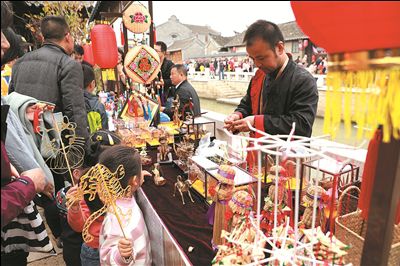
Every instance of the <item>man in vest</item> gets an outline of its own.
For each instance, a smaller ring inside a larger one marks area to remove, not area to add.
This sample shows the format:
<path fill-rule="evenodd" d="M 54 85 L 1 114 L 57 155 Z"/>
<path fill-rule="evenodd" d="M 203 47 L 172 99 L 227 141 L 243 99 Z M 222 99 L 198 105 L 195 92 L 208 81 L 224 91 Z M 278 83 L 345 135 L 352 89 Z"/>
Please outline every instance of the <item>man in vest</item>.
<path fill-rule="evenodd" d="M 244 40 L 249 57 L 253 60 L 255 65 L 258 69 L 251 81 L 248 88 L 247 93 L 243 98 L 233 114 L 229 115 L 225 120 L 225 128 L 233 132 L 249 132 L 248 121 L 255 128 L 273 135 L 278 134 L 289 134 L 293 123 L 296 123 L 295 135 L 311 137 L 312 129 L 316 113 L 318 101 L 318 92 L 316 82 L 312 75 L 306 70 L 297 66 L 290 56 L 286 54 L 284 47 L 284 39 L 282 33 L 276 24 L 263 20 L 258 20 L 249 27 L 245 33 Z M 258 134 L 252 136 L 259 137 Z"/>

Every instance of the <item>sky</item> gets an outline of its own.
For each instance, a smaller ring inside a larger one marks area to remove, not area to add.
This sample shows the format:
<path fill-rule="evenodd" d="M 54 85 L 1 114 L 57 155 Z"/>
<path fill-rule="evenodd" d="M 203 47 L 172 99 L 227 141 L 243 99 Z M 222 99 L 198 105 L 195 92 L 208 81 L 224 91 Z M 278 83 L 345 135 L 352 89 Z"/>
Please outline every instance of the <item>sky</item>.
<path fill-rule="evenodd" d="M 262 19 L 268 20 L 277 24 L 295 20 L 295 18 L 290 5 L 290 1 L 264 1 L 260 2 L 254 1 L 232 1 L 230 2 L 224 1 L 153 1 L 153 18 L 156 26 L 166 22 L 173 14 L 177 17 L 181 23 L 197 25 L 208 25 L 216 31 L 221 32 L 222 36 L 233 36 L 235 31 L 240 32 L 244 31 L 247 27 L 257 20 Z"/>

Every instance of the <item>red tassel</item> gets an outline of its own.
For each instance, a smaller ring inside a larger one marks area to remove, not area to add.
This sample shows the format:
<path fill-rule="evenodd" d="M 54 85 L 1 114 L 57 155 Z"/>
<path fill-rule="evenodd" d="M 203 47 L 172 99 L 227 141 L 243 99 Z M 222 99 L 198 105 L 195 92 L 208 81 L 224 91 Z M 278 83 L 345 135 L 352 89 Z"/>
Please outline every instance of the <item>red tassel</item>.
<path fill-rule="evenodd" d="M 125 40 L 123 31 L 123 27 L 121 23 L 120 29 L 121 41 L 121 45 L 124 46 L 125 44 Z"/>
<path fill-rule="evenodd" d="M 40 134 L 39 118 L 39 113 L 41 112 L 40 108 L 37 108 L 34 113 L 33 127 L 34 133 L 38 134 L 39 132 Z"/>
<path fill-rule="evenodd" d="M 360 196 L 359 201 L 358 207 L 362 210 L 362 216 L 365 221 L 368 217 L 369 208 L 374 181 L 376 168 L 378 157 L 379 146 L 382 138 L 382 134 L 381 130 L 377 130 L 374 136 L 369 143 L 368 148 L 362 179 Z"/>

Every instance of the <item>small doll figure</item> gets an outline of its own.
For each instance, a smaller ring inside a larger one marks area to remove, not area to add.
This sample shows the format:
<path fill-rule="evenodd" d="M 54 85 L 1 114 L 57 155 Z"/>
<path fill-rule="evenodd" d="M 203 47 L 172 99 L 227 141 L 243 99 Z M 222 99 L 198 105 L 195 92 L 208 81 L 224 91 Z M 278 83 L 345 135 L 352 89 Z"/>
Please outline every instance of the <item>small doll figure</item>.
<path fill-rule="evenodd" d="M 172 160 L 171 148 L 169 147 L 168 143 L 168 139 L 166 134 L 161 134 L 159 138 L 160 146 L 158 147 L 157 160 L 159 162 L 171 162 Z"/>
<path fill-rule="evenodd" d="M 249 213 L 252 209 L 253 205 L 253 199 L 252 197 L 247 191 L 243 190 L 239 190 L 234 193 L 228 205 L 230 208 L 232 212 L 232 216 L 230 226 L 231 224 L 231 228 L 237 227 L 245 218 Z"/>
<path fill-rule="evenodd" d="M 275 198 L 275 184 L 276 186 L 275 179 L 276 169 L 277 167 L 279 177 L 278 182 L 278 205 L 288 205 L 289 195 L 290 192 L 286 189 L 286 185 L 288 180 L 286 170 L 282 166 L 278 166 L 274 165 L 274 166 L 270 167 L 268 178 L 270 178 L 272 182 L 269 188 L 268 193 L 269 198 L 274 202 Z"/>
<path fill-rule="evenodd" d="M 180 103 L 179 100 L 179 96 L 178 94 L 174 100 L 173 99 L 173 104 L 172 108 L 173 112 L 173 124 L 179 126 L 181 121 L 180 122 L 179 113 L 179 107 Z"/>
<path fill-rule="evenodd" d="M 221 234 L 222 230 L 230 231 L 229 225 L 225 215 L 227 208 L 227 206 L 232 197 L 234 186 L 235 171 L 231 166 L 227 165 L 221 165 L 218 170 L 216 177 L 219 181 L 218 185 L 215 188 L 215 192 L 212 196 L 213 200 L 215 204 L 214 216 L 213 227 L 213 236 L 212 243 L 215 247 L 223 243 L 223 239 L 221 238 Z"/>
<path fill-rule="evenodd" d="M 154 174 L 154 181 L 156 186 L 162 186 L 166 184 L 166 179 L 161 176 L 160 171 L 160 167 L 159 163 L 155 163 L 154 165 L 154 169 L 152 171 Z"/>
<path fill-rule="evenodd" d="M 306 207 L 302 219 L 300 223 L 304 225 L 304 227 L 308 229 L 312 227 L 312 222 L 313 208 L 315 192 L 316 192 L 317 198 L 317 203 L 316 208 L 317 206 L 316 217 L 315 226 L 324 226 L 324 209 L 323 198 L 326 193 L 325 189 L 320 186 L 310 186 L 307 190 L 306 194 L 303 197 L 303 203 Z"/>

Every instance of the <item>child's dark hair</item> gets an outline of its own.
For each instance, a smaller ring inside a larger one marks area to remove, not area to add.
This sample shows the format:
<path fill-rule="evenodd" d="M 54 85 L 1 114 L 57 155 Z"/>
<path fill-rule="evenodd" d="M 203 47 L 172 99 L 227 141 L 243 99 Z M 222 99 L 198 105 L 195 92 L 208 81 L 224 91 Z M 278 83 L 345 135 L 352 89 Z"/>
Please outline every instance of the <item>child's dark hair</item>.
<path fill-rule="evenodd" d="M 95 76 L 94 72 L 93 67 L 90 66 L 86 64 L 82 64 L 83 73 L 84 79 L 84 88 L 85 90 L 94 79 L 95 81 Z"/>
<path fill-rule="evenodd" d="M 103 165 L 108 168 L 111 172 L 115 172 L 120 164 L 123 166 L 125 171 L 125 175 L 120 181 L 122 187 L 126 188 L 130 182 L 131 178 L 135 176 L 140 179 L 141 175 L 141 162 L 139 152 L 134 148 L 129 147 L 125 146 L 117 145 L 116 146 L 108 147 L 100 154 L 99 159 L 99 163 Z M 100 197 L 96 194 L 94 201 L 89 201 L 89 195 L 85 194 L 84 197 L 85 201 L 91 212 L 93 213 L 102 208 L 103 204 L 99 198 Z"/>

